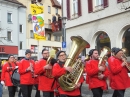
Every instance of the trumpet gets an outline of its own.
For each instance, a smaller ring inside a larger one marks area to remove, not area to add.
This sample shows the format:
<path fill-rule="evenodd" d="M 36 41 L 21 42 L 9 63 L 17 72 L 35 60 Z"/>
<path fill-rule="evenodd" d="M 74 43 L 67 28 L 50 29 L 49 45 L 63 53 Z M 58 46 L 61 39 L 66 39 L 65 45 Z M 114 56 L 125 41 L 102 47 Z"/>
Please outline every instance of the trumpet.
<path fill-rule="evenodd" d="M 54 78 L 52 75 L 52 69 L 47 69 L 49 70 L 46 70 L 45 76 L 47 76 L 49 78 Z M 53 57 L 50 56 L 47 61 L 47 64 L 51 64 L 50 63 Z"/>
<path fill-rule="evenodd" d="M 124 63 L 125 61 L 125 65 L 130 72 L 130 67 L 127 62 L 127 58 L 125 54 L 126 50 L 123 50 L 122 48 L 123 53 L 123 57 L 122 55 L 121 57 L 123 61 Z"/>
<path fill-rule="evenodd" d="M 99 57 L 99 60 L 98 67 L 102 66 L 102 65 L 106 67 L 106 65 L 105 65 L 107 61 L 108 57 L 106 56 L 111 52 L 110 48 L 105 46 L 102 51 Z M 102 71 L 100 71 L 99 70 L 98 75 L 102 74 Z"/>

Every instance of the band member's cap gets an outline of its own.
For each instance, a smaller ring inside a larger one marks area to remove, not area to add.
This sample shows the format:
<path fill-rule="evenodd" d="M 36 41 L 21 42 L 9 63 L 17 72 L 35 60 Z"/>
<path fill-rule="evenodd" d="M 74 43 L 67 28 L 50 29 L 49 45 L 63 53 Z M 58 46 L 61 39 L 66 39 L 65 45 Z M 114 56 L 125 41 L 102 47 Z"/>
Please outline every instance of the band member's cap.
<path fill-rule="evenodd" d="M 60 54 L 61 53 L 63 53 L 61 52 L 65 53 L 65 51 L 58 51 L 56 55 L 56 58 L 58 58 Z"/>
<path fill-rule="evenodd" d="M 115 48 L 115 53 L 114 51 L 115 55 L 120 51 L 123 51 L 119 48 Z"/>
<path fill-rule="evenodd" d="M 31 54 L 32 53 L 30 49 L 27 49 L 25 53 L 25 55 L 29 53 Z"/>
<path fill-rule="evenodd" d="M 110 50 L 113 52 L 115 52 L 116 47 L 114 47 Z"/>

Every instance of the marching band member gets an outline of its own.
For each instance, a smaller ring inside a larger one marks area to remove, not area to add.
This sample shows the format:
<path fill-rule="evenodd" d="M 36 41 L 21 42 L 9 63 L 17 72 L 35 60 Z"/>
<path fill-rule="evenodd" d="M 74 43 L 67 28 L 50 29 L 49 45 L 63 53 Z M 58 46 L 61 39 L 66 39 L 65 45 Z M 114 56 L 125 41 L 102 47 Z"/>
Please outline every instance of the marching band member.
<path fill-rule="evenodd" d="M 14 61 L 14 56 L 13 55 L 9 55 L 8 58 L 8 62 L 7 62 L 3 65 L 2 70 L 1 83 L 3 86 L 5 83 L 5 86 L 8 86 L 9 96 L 10 97 L 15 97 L 16 88 L 18 87 L 14 86 L 11 80 L 11 76 L 14 69 L 15 69 L 15 65 L 13 61 Z"/>
<path fill-rule="evenodd" d="M 34 70 L 33 69 L 35 65 L 35 64 L 33 60 L 31 60 L 31 50 L 27 49 L 25 53 L 25 58 L 20 61 L 19 66 L 20 81 L 21 90 L 23 97 L 31 97 L 32 87 L 34 83 L 34 77 L 33 79 L 34 75 Z"/>
<path fill-rule="evenodd" d="M 90 88 L 93 94 L 93 97 L 102 97 L 103 91 L 104 90 L 108 89 L 107 88 L 106 78 L 108 77 L 109 73 L 108 69 L 106 68 L 105 64 L 102 64 L 102 66 L 98 66 L 99 61 L 98 58 L 99 58 L 98 51 L 95 49 L 91 49 L 89 52 L 90 59 L 87 63 L 86 61 L 86 71 L 88 79 L 89 88 Z M 99 72 L 102 72 L 102 74 L 99 74 Z"/>
<path fill-rule="evenodd" d="M 36 89 L 35 97 L 40 97 L 40 90 L 38 90 L 39 79 L 39 75 L 35 75 L 34 80 L 34 85 Z M 37 64 L 38 62 L 36 59 L 35 63 L 35 68 L 36 66 L 37 65 L 39 64 Z"/>
<path fill-rule="evenodd" d="M 53 69 L 53 75 L 56 79 L 57 84 L 58 84 L 57 88 L 59 92 L 60 96 L 61 97 L 80 97 L 80 92 L 79 88 L 81 84 L 80 80 L 79 82 L 76 86 L 75 84 L 75 89 L 72 91 L 64 91 L 60 86 L 58 82 L 58 78 L 65 74 L 67 71 L 70 72 L 72 72 L 73 68 L 72 70 L 72 67 L 64 67 L 64 66 L 66 59 L 66 55 L 65 51 L 61 51 L 57 52 L 57 55 L 56 56 L 58 60 L 57 63 L 54 64 Z"/>
<path fill-rule="evenodd" d="M 115 56 L 109 61 L 108 60 L 111 74 L 110 79 L 111 79 L 110 86 L 113 90 L 114 88 L 114 92 L 112 97 L 124 97 L 125 89 L 129 87 L 130 87 L 130 77 L 129 79 L 127 72 L 128 74 L 128 71 L 125 65 L 126 65 L 126 62 L 123 62 L 122 58 L 123 54 L 123 51 L 119 48 L 115 48 L 114 53 Z"/>
<path fill-rule="evenodd" d="M 36 66 L 35 69 L 35 74 L 39 75 L 39 84 L 38 89 L 42 91 L 43 91 L 43 96 L 46 97 L 54 97 L 54 88 L 52 87 L 54 82 L 54 78 L 48 78 L 46 75 L 46 70 L 50 69 L 51 70 L 52 69 L 52 65 L 51 64 L 47 64 L 47 60 L 49 56 L 49 51 L 47 49 L 43 49 L 42 52 L 42 54 L 43 58 L 38 61 Z"/>
<path fill-rule="evenodd" d="M 1 82 L 1 78 L 2 68 L 2 60 L 0 58 L 0 80 Z M 1 83 L 0 85 L 0 97 L 2 97 L 3 89 L 3 87 Z"/>

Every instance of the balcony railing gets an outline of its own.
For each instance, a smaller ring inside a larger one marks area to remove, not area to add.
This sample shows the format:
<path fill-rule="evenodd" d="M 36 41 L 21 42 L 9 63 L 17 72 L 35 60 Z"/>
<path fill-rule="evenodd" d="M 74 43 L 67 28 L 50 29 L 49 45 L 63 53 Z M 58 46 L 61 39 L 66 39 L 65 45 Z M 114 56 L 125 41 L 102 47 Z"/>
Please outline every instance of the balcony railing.
<path fill-rule="evenodd" d="M 51 25 L 46 23 L 45 24 L 45 28 L 51 29 Z"/>
<path fill-rule="evenodd" d="M 53 32 L 57 32 L 63 30 L 61 29 L 62 27 L 62 22 L 61 21 L 58 21 L 54 22 L 50 24 L 51 26 L 51 28 Z"/>

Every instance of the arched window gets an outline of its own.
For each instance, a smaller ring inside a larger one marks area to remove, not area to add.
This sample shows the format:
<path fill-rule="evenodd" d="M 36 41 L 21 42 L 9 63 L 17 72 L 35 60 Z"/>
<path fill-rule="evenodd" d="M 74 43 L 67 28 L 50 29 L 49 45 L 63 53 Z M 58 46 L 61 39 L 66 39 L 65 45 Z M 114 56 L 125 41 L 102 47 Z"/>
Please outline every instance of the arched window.
<path fill-rule="evenodd" d="M 122 47 L 127 49 L 126 55 L 129 56 L 130 56 L 130 28 L 126 30 L 123 36 L 122 41 Z"/>
<path fill-rule="evenodd" d="M 111 44 L 109 36 L 108 37 L 107 33 L 103 32 L 101 33 L 97 36 L 96 43 L 96 47 L 95 47 L 99 52 L 100 54 L 101 49 L 105 46 L 109 47 L 110 48 L 111 48 Z"/>

